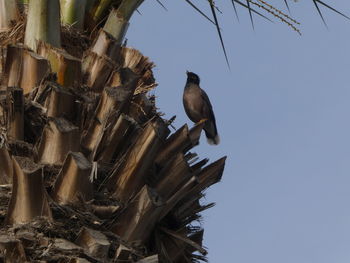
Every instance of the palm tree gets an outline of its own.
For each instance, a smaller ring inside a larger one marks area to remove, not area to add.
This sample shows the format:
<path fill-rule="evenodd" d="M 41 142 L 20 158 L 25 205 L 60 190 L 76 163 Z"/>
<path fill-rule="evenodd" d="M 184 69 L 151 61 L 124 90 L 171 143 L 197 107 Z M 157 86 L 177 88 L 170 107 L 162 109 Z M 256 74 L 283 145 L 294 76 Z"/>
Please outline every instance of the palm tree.
<path fill-rule="evenodd" d="M 147 94 L 156 86 L 152 71 L 153 63 L 139 52 L 122 44 L 131 17 L 144 0 L 32 0 L 26 1 L 0 0 L 0 133 L 0 220 L 2 225 L 0 243 L 1 257 L 6 262 L 194 262 L 206 260 L 206 250 L 202 247 L 203 229 L 192 222 L 200 220 L 200 213 L 214 204 L 202 204 L 203 191 L 220 180 L 224 169 L 226 156 L 208 165 L 208 159 L 200 159 L 190 150 L 198 144 L 203 124 L 199 124 L 190 129 L 186 124 L 169 136 L 172 120 L 164 120 L 155 106 L 155 98 Z M 262 0 L 245 2 L 233 0 L 232 5 L 239 4 L 247 8 L 251 17 L 254 13 L 267 17 L 254 9 L 252 5 L 262 8 L 298 31 L 295 20 Z M 208 0 L 212 13 L 212 20 L 189 0 L 185 0 L 198 12 L 215 24 L 224 52 L 225 50 L 216 13 L 217 8 L 212 0 Z M 313 0 L 319 12 L 318 4 L 334 9 L 318 0 Z"/>

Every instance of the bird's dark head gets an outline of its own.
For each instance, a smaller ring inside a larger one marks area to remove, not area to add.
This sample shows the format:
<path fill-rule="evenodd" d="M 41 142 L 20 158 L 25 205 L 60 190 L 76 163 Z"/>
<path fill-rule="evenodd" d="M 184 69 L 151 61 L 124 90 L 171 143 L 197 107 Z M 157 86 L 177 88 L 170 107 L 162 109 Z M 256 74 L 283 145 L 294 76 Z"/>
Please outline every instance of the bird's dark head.
<path fill-rule="evenodd" d="M 191 83 L 199 85 L 200 81 L 200 79 L 198 75 L 192 72 L 186 71 L 187 77 L 187 83 Z"/>

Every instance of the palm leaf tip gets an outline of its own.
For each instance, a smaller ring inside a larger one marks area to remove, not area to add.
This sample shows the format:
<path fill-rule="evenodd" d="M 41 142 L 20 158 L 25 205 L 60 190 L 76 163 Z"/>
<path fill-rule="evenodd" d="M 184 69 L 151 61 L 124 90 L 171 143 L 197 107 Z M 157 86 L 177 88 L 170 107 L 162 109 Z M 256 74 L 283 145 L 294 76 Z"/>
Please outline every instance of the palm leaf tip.
<path fill-rule="evenodd" d="M 272 24 L 273 22 L 273 21 L 264 15 L 254 9 L 249 6 L 249 7 L 245 4 L 238 0 L 232 0 L 236 3 L 248 9 L 253 13 L 254 13 L 267 20 L 271 22 Z"/>
<path fill-rule="evenodd" d="M 156 0 L 159 5 L 166 11 L 168 11 L 168 10 L 165 6 L 160 0 Z"/>
<path fill-rule="evenodd" d="M 252 11 L 250 7 L 250 0 L 246 0 L 248 8 L 250 18 L 253 30 L 255 29 L 254 24 L 253 18 L 252 15 Z"/>
<path fill-rule="evenodd" d="M 350 20 L 350 17 L 341 12 L 329 5 L 325 3 L 320 0 L 313 0 L 313 1 L 318 3 L 326 7 L 342 16 Z"/>
<path fill-rule="evenodd" d="M 239 18 L 237 10 L 236 5 L 234 0 L 231 0 L 232 4 L 236 17 L 239 23 Z"/>
<path fill-rule="evenodd" d="M 284 0 L 284 2 L 286 6 L 289 13 L 290 13 L 290 10 L 289 5 L 287 1 L 288 0 Z"/>
<path fill-rule="evenodd" d="M 229 69 L 230 67 L 230 66 L 226 50 L 223 39 L 220 27 L 219 28 L 219 23 L 217 18 L 215 6 L 213 2 L 213 0 L 208 0 L 211 10 L 215 23 L 217 30 L 218 35 L 220 40 L 221 46 L 224 53 L 225 59 L 228 66 Z"/>
<path fill-rule="evenodd" d="M 318 13 L 320 16 L 323 22 L 327 29 L 328 27 L 328 26 L 319 7 L 317 3 L 317 0 L 313 0 L 313 2 L 318 12 Z"/>
<path fill-rule="evenodd" d="M 184 0 L 193 8 L 201 15 L 206 19 L 212 23 L 212 24 L 216 25 L 214 21 L 211 19 L 202 11 L 194 4 L 189 0 Z"/>

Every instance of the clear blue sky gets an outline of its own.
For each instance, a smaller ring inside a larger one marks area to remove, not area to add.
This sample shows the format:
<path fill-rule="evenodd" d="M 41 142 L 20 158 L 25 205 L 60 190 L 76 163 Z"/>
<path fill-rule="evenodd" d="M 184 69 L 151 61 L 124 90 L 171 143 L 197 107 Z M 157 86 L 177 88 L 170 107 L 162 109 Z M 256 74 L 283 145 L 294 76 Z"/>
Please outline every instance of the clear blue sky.
<path fill-rule="evenodd" d="M 293 17 L 301 21 L 302 37 L 277 20 L 273 25 L 255 16 L 255 32 L 251 28 L 247 10 L 239 8 L 240 23 L 236 22 L 230 0 L 216 2 L 223 12 L 220 19 L 231 65 L 231 71 L 227 68 L 214 27 L 196 13 L 182 0 L 162 0 L 170 11 L 164 11 L 155 0 L 146 2 L 139 10 L 143 15 L 135 14 L 127 36 L 129 45 L 136 47 L 158 64 L 154 71 L 159 85 L 155 92 L 158 97 L 157 105 L 169 116 L 178 115 L 174 126 L 179 127 L 186 122 L 191 124 L 183 111 L 182 98 L 186 70 L 194 71 L 201 76 L 202 88 L 206 90 L 214 107 L 222 143 L 218 147 L 206 145 L 205 138 L 195 150 L 203 157 L 208 157 L 213 161 L 224 155 L 228 155 L 227 165 L 222 182 L 212 187 L 207 193 L 207 202 L 215 201 L 218 205 L 204 214 L 205 244 L 209 249 L 209 259 L 211 263 L 227 262 L 231 263 L 350 263 L 350 84 L 350 22 L 326 9 L 322 9 L 330 30 L 325 28 L 311 1 L 290 2 Z M 350 15 L 350 2 L 346 0 L 333 1 L 323 0 Z M 282 0 L 274 1 L 278 7 L 285 9 Z M 203 7 L 209 13 L 205 1 L 194 1 L 203 3 Z"/>

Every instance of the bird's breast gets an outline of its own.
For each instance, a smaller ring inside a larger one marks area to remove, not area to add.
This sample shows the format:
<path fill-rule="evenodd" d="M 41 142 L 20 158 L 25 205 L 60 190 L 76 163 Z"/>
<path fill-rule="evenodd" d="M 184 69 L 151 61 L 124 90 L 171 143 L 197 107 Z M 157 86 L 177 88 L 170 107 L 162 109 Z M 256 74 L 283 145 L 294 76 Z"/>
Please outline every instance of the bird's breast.
<path fill-rule="evenodd" d="M 200 90 L 195 88 L 188 88 L 184 90 L 183 101 L 185 109 L 185 110 L 187 114 L 192 121 L 197 122 L 201 120 L 202 118 L 202 110 L 203 102 L 201 96 Z"/>

